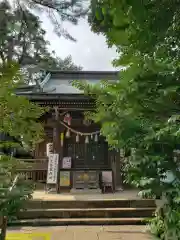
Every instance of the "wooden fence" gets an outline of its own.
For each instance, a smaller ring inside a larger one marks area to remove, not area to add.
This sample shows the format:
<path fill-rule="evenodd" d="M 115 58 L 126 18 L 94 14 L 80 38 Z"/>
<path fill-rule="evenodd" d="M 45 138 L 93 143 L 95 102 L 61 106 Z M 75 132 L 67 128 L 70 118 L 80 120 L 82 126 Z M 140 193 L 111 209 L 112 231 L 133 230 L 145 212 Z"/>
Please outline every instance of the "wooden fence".
<path fill-rule="evenodd" d="M 37 184 L 40 183 L 45 184 L 46 182 L 47 176 L 48 160 L 46 159 L 21 159 L 22 164 L 23 163 L 18 169 L 18 173 L 23 176 L 25 180 L 30 180 Z"/>
<path fill-rule="evenodd" d="M 25 180 L 32 180 L 34 182 L 44 183 L 46 182 L 47 174 L 47 169 L 22 169 L 17 171 L 24 176 Z"/>

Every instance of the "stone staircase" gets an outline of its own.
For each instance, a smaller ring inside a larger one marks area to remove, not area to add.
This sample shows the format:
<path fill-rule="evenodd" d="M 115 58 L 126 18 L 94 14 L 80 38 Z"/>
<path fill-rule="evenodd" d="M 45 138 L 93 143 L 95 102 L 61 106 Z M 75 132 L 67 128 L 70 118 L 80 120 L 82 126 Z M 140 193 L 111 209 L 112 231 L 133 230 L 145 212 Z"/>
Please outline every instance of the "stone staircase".
<path fill-rule="evenodd" d="M 18 215 L 18 219 L 10 224 L 12 226 L 45 226 L 78 225 L 130 225 L 145 224 L 145 220 L 151 217 L 154 212 L 156 208 L 155 200 L 125 200 L 113 199 L 99 200 L 63 200 L 59 201 L 55 200 L 33 200 L 27 203 L 26 207 L 26 211 L 22 210 Z"/>

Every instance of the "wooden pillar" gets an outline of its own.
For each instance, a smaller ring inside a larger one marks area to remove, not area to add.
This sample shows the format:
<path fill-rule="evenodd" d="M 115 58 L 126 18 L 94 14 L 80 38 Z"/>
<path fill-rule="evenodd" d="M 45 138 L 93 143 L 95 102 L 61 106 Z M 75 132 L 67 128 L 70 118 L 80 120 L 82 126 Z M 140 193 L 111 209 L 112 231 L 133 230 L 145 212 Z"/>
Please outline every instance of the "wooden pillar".
<path fill-rule="evenodd" d="M 55 120 L 53 130 L 53 152 L 59 155 L 59 144 L 60 140 L 59 133 L 59 111 L 58 107 L 54 107 L 54 112 Z M 56 190 L 58 194 L 59 191 L 59 172 L 60 158 L 58 161 L 58 172 L 57 177 Z"/>
<path fill-rule="evenodd" d="M 61 124 L 59 127 L 59 143 L 60 141 L 59 148 L 59 159 L 58 174 L 58 179 L 57 177 L 58 181 L 58 187 L 57 192 L 60 193 L 60 170 L 62 166 L 62 162 L 64 155 L 64 128 Z"/>
<path fill-rule="evenodd" d="M 110 154 L 111 158 L 110 156 L 111 162 L 112 176 L 113 191 L 116 191 L 116 172 L 115 157 L 114 152 L 111 152 L 111 156 Z"/>
<path fill-rule="evenodd" d="M 122 159 L 121 154 L 118 150 L 116 153 L 116 190 L 119 191 L 123 189 L 122 176 Z"/>
<path fill-rule="evenodd" d="M 115 150 L 111 151 L 109 153 L 111 157 L 111 163 L 113 174 L 114 186 L 114 190 L 117 191 L 122 190 L 122 177 L 121 162 L 121 158 L 119 152 Z"/>
<path fill-rule="evenodd" d="M 120 177 L 120 190 L 123 190 L 123 167 L 125 155 L 125 153 L 124 149 L 120 149 L 119 153 L 119 157 L 118 161 L 119 159 L 119 163 Z"/>
<path fill-rule="evenodd" d="M 64 127 L 60 124 L 60 120 L 62 120 L 62 116 L 60 116 L 59 112 L 59 108 L 57 107 L 54 108 L 55 112 L 55 123 L 53 131 L 53 139 L 54 149 L 54 153 L 57 153 L 59 157 L 58 165 L 58 169 L 57 180 L 56 189 L 57 193 L 60 193 L 60 170 L 62 165 L 62 161 L 64 154 Z"/>
<path fill-rule="evenodd" d="M 58 107 L 54 107 L 55 121 L 55 123 L 53 129 L 53 141 L 54 153 L 58 153 L 58 142 L 59 128 L 59 124 L 58 122 L 59 118 L 59 114 Z"/>

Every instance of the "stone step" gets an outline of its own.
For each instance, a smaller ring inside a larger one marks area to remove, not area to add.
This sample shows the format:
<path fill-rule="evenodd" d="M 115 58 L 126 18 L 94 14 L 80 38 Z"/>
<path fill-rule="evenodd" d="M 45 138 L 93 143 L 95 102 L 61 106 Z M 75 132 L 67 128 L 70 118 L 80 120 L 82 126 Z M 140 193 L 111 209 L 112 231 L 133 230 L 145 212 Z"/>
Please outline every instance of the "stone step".
<path fill-rule="evenodd" d="M 75 225 L 73 226 L 82 225 L 145 225 L 146 223 L 146 218 L 101 218 L 77 218 L 69 219 L 71 218 L 64 219 L 53 218 L 49 219 L 35 219 L 17 220 L 12 222 L 7 225 L 12 226 L 60 226 Z"/>
<path fill-rule="evenodd" d="M 82 209 L 91 208 L 143 208 L 150 207 L 155 208 L 156 204 L 154 200 L 150 199 L 137 199 L 133 200 L 123 199 L 110 199 L 102 200 L 104 199 L 99 200 L 95 199 L 95 200 L 88 199 L 90 200 L 32 200 L 26 203 L 25 208 L 30 209 L 47 209 L 72 208 L 84 208 Z"/>
<path fill-rule="evenodd" d="M 62 209 L 29 209 L 26 211 L 21 211 L 18 216 L 19 219 L 23 219 L 44 218 L 60 218 L 58 219 L 65 218 L 123 218 L 128 217 L 126 218 L 141 217 L 151 217 L 155 211 L 155 208 L 92 208 L 82 209 L 76 208 L 70 209 L 72 208 L 66 209 L 68 208 Z"/>

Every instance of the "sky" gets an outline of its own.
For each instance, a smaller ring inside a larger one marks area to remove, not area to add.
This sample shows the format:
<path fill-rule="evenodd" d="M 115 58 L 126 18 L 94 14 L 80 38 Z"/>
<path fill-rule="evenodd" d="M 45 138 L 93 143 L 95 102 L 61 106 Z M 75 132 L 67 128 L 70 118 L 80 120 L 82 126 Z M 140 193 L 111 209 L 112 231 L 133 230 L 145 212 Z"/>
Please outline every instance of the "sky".
<path fill-rule="evenodd" d="M 75 26 L 69 23 L 65 23 L 64 26 L 68 31 L 77 41 L 73 42 L 62 37 L 58 37 L 54 32 L 52 24 L 46 15 L 41 14 L 40 19 L 42 22 L 42 27 L 47 31 L 46 36 L 47 40 L 49 41 L 51 45 L 50 49 L 55 51 L 57 56 L 64 58 L 71 54 L 74 63 L 83 67 L 83 70 L 103 70 L 107 71 L 110 70 L 114 70 L 111 61 L 116 57 L 116 53 L 115 48 L 108 49 L 104 36 L 95 34 L 91 32 L 90 27 L 85 19 L 80 20 L 78 25 Z"/>

